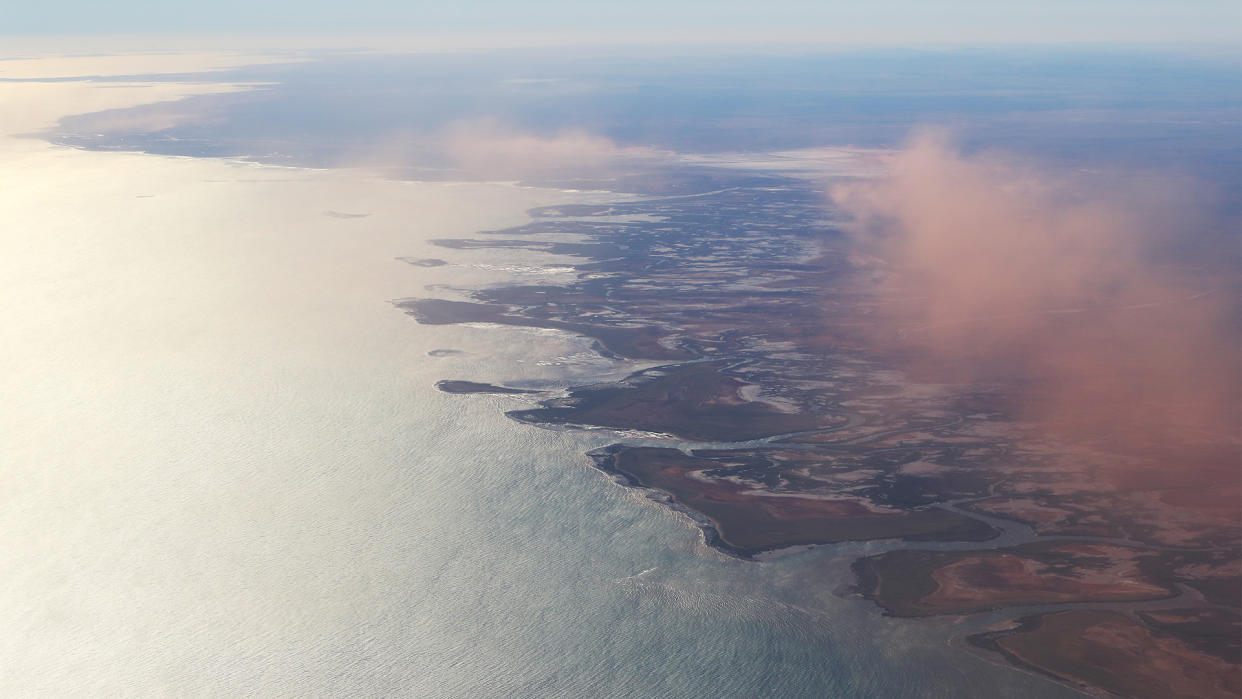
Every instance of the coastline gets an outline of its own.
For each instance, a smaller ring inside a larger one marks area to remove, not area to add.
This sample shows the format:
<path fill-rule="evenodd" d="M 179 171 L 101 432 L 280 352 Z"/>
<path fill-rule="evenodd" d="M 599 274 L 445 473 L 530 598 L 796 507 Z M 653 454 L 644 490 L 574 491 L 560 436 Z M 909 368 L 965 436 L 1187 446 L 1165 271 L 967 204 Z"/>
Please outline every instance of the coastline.
<path fill-rule="evenodd" d="M 688 259 L 672 256 L 680 236 L 711 235 L 691 213 L 699 203 L 673 197 L 621 204 L 621 214 L 649 214 L 665 222 L 642 229 L 583 225 L 578 252 L 595 246 L 610 252 L 578 266 L 580 282 L 532 291 L 520 286 L 474 292 L 491 322 L 563 329 L 599 339 L 616 326 L 649 339 L 646 346 L 676 347 L 698 358 L 639 371 L 621 380 L 572 386 L 565 397 L 542 401 L 540 408 L 509 411 L 510 418 L 538 426 L 612 431 L 621 441 L 587 453 L 596 469 L 694 523 L 707 546 L 729 556 L 753 562 L 761 553 L 887 538 L 889 555 L 920 551 L 919 542 L 952 545 L 943 555 L 945 569 L 995 560 L 1007 565 L 1016 559 L 1002 545 L 1040 551 L 1037 566 L 1052 561 L 1064 578 L 1032 582 L 1032 600 L 986 599 L 1004 588 L 977 588 L 981 601 L 964 608 L 932 609 L 919 616 L 1020 612 L 1023 606 L 1062 602 L 1090 609 L 1092 604 L 1196 603 L 1172 583 L 1210 584 L 1185 573 L 1202 561 L 1228 569 L 1231 549 L 1212 545 L 1229 531 L 1209 525 L 1205 537 L 1177 546 L 1153 522 L 1158 513 L 1117 513 L 1142 518 L 1145 537 L 1074 521 L 1058 532 L 992 505 L 1023 491 L 995 468 L 999 459 L 1029 459 L 1033 483 L 1082 468 L 1043 446 L 1026 454 L 1021 426 L 1008 421 L 1005 396 L 976 389 L 958 395 L 901 378 L 892 384 L 893 364 L 872 366 L 857 355 L 849 321 L 826 331 L 801 327 L 787 304 L 834 303 L 866 296 L 828 233 L 818 258 L 797 252 L 798 229 L 769 223 L 765 251 L 742 263 L 717 251 Z M 1124 587 L 1134 579 L 1103 576 L 1097 592 L 1080 591 L 1067 581 L 1101 566 L 1126 566 L 1126 555 L 1158 567 L 1163 593 L 1142 594 Z M 729 538 L 719 512 L 726 512 L 749 537 L 776 523 L 772 542 L 742 546 Z M 498 246 L 537 249 L 546 243 L 516 237 L 540 233 L 540 224 L 487 234 L 514 236 Z M 630 345 L 613 343 L 609 356 L 667 359 Z M 764 281 L 731 287 L 709 279 L 704 268 L 727 277 L 758 276 Z M 856 557 L 857 590 L 877 604 L 882 601 L 866 592 L 867 574 L 859 567 L 877 555 Z M 899 513 L 908 518 L 941 517 L 904 531 L 889 527 Z M 649 454 L 645 476 L 619 464 L 619 458 Z M 820 523 L 846 528 L 841 535 L 791 533 Z M 1012 521 L 1025 535 L 1002 539 L 994 520 Z M 435 315 L 434 324 L 483 318 L 464 304 L 465 316 Z M 448 248 L 489 247 L 488 238 L 442 242 Z M 745 221 L 764 220 L 768 207 L 746 203 Z M 722 233 L 710 243 L 746 250 L 747 243 Z M 613 234 L 630 241 L 626 256 L 607 246 Z M 708 201 L 754 184 L 702 194 Z M 595 318 L 594 328 L 569 320 L 585 313 Z M 932 582 L 915 597 L 932 596 L 942 583 Z M 962 444 L 979 454 L 962 464 Z M 1066 677 L 1046 668 L 1042 675 L 1066 682 Z M 697 240 L 688 247 L 708 249 L 707 241 Z M 855 530 L 849 517 L 865 516 Z M 573 212 L 589 221 L 590 209 Z"/>
<path fill-rule="evenodd" d="M 965 512 L 937 504 L 993 496 L 995 485 L 987 460 L 1021 452 L 985 430 L 1006 426 L 999 400 L 919 396 L 928 388 L 882 374 L 890 368 L 858 357 L 857 337 L 830 326 L 845 314 L 807 319 L 807 308 L 839 309 L 857 301 L 863 289 L 837 254 L 840 244 L 829 227 L 806 223 L 823 206 L 811 189 L 777 176 L 691 172 L 738 186 L 652 200 L 595 191 L 586 203 L 554 203 L 573 194 L 556 189 L 527 191 L 538 200 L 486 221 L 453 217 L 436 235 L 474 234 L 478 237 L 422 239 L 415 251 L 403 220 L 428 215 L 394 192 L 391 211 L 375 205 L 375 181 L 341 193 L 360 173 L 321 172 L 325 187 L 276 183 L 298 168 L 281 168 L 258 197 L 212 199 L 213 207 L 245 212 L 276 190 L 302 187 L 284 206 L 313 198 L 318 208 L 294 219 L 298 231 L 352 271 L 373 270 L 377 254 L 416 253 L 397 260 L 416 261 L 384 276 L 387 284 L 339 290 L 352 309 L 385 297 L 421 323 L 444 330 L 480 323 L 554 330 L 592 339 L 599 356 L 615 360 L 677 361 L 616 378 L 587 370 L 560 382 L 570 384 L 567 395 L 539 408 L 510 411 L 512 420 L 541 427 L 590 428 L 617 435 L 627 444 L 588 452 L 597 470 L 695 523 L 708 546 L 733 558 L 752 561 L 765 552 L 803 549 L 818 542 L 749 547 L 730 545 L 714 518 L 604 460 L 615 458 L 621 448 L 678 450 L 695 443 L 685 475 L 709 493 L 764 503 L 762 518 L 798 522 L 848 515 L 879 520 L 936 508 L 955 516 L 925 534 L 883 536 L 885 549 L 916 541 L 992 550 L 986 542 L 1000 533 L 984 518 L 999 511 Z M 454 290 L 472 300 L 404 299 L 412 280 L 397 273 L 453 273 L 465 268 L 452 256 L 574 254 L 575 285 L 520 284 L 500 271 L 474 274 Z M 413 357 L 454 358 L 453 374 L 482 380 L 443 379 L 467 394 L 524 391 L 503 388 L 515 366 L 491 367 L 487 360 L 468 362 L 438 341 L 436 347 L 397 353 L 379 367 L 397 377 Z M 339 358 L 304 349 L 323 339 L 319 329 L 289 323 L 272 329 L 270 360 L 306 369 L 340 371 Z M 360 248 L 331 237 L 362 221 L 380 228 L 359 262 Z M 366 343 L 400 345 L 404 319 L 385 306 L 384 331 Z M 268 166 L 208 160 L 214 185 L 237 175 L 228 168 L 265 173 Z M 283 303 L 282 312 L 313 316 L 324 308 L 264 289 Z M 263 259 L 270 268 L 311 257 L 293 245 Z M 183 159 L 147 156 L 90 154 L 103 170 L 134 156 L 175 164 Z M 290 226 L 287 209 L 276 207 L 255 226 Z M 278 397 L 286 379 L 260 375 L 253 385 L 269 387 Z M 282 277 L 291 288 L 305 289 L 311 274 Z M 539 240 L 546 234 L 582 236 L 586 243 Z M 235 306 L 253 302 L 254 288 L 227 298 Z M 968 449 L 984 453 L 964 468 L 954 464 Z M 205 228 L 239 225 L 234 216 L 204 222 Z M 973 540 L 959 525 L 964 520 L 983 523 Z M 355 350 L 351 333 L 341 332 L 332 341 Z M 180 311 L 210 319 L 212 314 L 192 305 Z M 859 534 L 817 543 L 869 541 Z M 430 207 L 443 188 L 418 203 Z M 409 425 L 385 422 L 396 434 Z M 244 272 L 257 276 L 267 269 L 257 266 Z M 480 413 L 497 406 L 480 401 Z M 151 184 L 170 178 L 166 169 Z M 825 245 L 827 254 L 808 254 Z"/>

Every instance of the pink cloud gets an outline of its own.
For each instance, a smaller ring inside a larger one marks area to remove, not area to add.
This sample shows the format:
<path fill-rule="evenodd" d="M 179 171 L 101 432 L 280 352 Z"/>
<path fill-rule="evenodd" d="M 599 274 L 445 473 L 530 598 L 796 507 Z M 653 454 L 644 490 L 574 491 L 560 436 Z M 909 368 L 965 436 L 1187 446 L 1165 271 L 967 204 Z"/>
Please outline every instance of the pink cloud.
<path fill-rule="evenodd" d="M 1023 416 L 1090 438 L 1129 436 L 1223 439 L 1237 443 L 1239 414 L 1240 356 L 1236 220 L 1223 223 L 1205 214 L 1204 197 L 1192 183 L 1137 173 L 1059 171 L 998 154 L 962 155 L 942 133 L 921 133 L 891 160 L 888 176 L 834 187 L 830 197 L 853 220 L 848 229 L 857 245 L 882 262 L 881 313 L 868 339 L 913 358 L 912 367 L 947 381 L 1020 380 Z"/>

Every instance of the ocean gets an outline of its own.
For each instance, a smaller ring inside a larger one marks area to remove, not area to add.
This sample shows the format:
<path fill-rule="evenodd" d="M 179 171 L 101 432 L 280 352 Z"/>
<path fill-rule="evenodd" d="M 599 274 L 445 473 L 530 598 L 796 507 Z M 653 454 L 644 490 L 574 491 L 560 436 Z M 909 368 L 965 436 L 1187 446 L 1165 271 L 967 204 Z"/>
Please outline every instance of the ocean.
<path fill-rule="evenodd" d="M 618 195 L 488 183 L 394 182 L 359 171 L 274 167 L 218 159 L 84 151 L 8 139 L 0 172 L 0 290 L 8 305 L 0 346 L 4 584 L 0 591 L 0 694 L 58 696 L 752 697 L 756 696 L 901 697 L 1078 696 L 1049 680 L 994 664 L 950 644 L 951 639 L 992 620 L 895 620 L 847 591 L 851 557 L 883 543 L 828 546 L 744 562 L 709 549 L 690 520 L 595 470 L 585 452 L 613 441 L 606 432 L 549 431 L 510 420 L 502 412 L 533 404 L 531 396 L 447 395 L 433 388 L 439 379 L 454 378 L 550 389 L 621 376 L 641 366 L 599 357 L 583 339 L 557 332 L 503 327 L 418 325 L 391 304 L 397 299 L 528 278 L 556 280 L 567 260 L 546 254 L 438 249 L 428 241 L 522 223 L 530 206 L 607 200 Z M 420 268 L 400 258 L 446 258 L 448 265 Z"/>

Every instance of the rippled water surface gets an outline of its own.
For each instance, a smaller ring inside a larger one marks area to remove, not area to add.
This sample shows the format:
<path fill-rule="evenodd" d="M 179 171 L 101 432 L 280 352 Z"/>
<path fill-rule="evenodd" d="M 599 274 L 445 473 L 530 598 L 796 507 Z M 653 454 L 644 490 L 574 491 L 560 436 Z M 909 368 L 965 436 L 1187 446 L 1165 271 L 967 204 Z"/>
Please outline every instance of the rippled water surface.
<path fill-rule="evenodd" d="M 633 370 L 595 355 L 586 342 L 559 333 L 510 328 L 417 325 L 389 303 L 433 285 L 464 287 L 507 280 L 515 264 L 563 276 L 564 262 L 550 256 L 436 249 L 425 241 L 523 221 L 528 206 L 604 196 L 501 186 L 380 182 L 333 174 L 144 155 L 30 149 L 24 172 L 3 171 L 0 210 L 7 216 L 0 287 L 16 309 L 3 329 L 4 504 L 0 512 L 7 576 L 0 600 L 7 631 L 0 643 L 0 692 L 7 694 L 341 694 L 443 696 L 807 696 L 942 697 L 1073 694 L 1045 680 L 987 663 L 945 643 L 955 633 L 949 622 L 887 620 L 863 600 L 837 595 L 850 581 L 847 557 L 826 548 L 746 563 L 710 551 L 686 519 L 607 479 L 582 453 L 609 441 L 606 434 L 547 431 L 509 421 L 502 410 L 528 405 L 526 396 L 445 395 L 432 388 L 438 379 L 455 378 L 555 387 Z M 446 257 L 451 264 L 424 269 L 394 258 Z M 55 206 L 68 190 L 77 198 L 73 207 Z M 368 217 L 324 216 L 325 211 L 360 212 Z"/>

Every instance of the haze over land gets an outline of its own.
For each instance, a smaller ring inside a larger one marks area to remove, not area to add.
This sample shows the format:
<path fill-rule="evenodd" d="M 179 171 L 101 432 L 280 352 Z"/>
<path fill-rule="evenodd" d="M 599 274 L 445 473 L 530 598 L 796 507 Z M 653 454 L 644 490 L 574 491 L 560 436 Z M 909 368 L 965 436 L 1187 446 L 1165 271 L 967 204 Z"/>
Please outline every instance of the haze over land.
<path fill-rule="evenodd" d="M 996 151 L 964 156 L 943 133 L 920 133 L 892 160 L 888 177 L 834 188 L 832 200 L 855 220 L 851 228 L 860 247 L 882 261 L 887 278 L 873 332 L 878 343 L 900 343 L 916 353 L 914 367 L 944 381 L 978 381 L 1017 376 L 1030 385 L 1018 406 L 1025 416 L 1092 439 L 1178 439 L 1190 434 L 1212 439 L 1235 439 L 1239 417 L 1239 311 L 1237 217 L 1219 214 L 1210 184 L 1153 171 L 1081 170 L 1044 166 Z"/>

